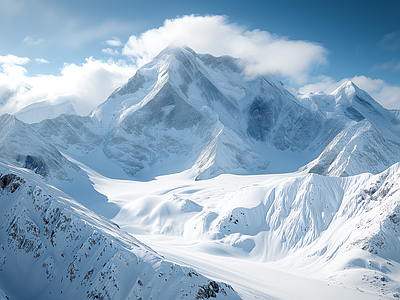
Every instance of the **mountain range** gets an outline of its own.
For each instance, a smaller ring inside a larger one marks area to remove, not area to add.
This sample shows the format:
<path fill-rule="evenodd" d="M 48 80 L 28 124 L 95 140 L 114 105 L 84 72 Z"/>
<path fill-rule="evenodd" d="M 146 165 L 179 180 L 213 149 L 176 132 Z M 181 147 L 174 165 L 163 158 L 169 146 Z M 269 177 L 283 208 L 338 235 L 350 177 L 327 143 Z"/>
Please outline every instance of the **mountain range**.
<path fill-rule="evenodd" d="M 199 54 L 187 47 L 169 46 L 143 67 L 87 116 L 77 116 L 73 104 L 66 102 L 58 106 L 32 105 L 13 115 L 0 116 L 1 201 L 0 280 L 0 299 L 52 298 L 56 292 L 58 298 L 85 297 L 99 299 L 160 299 L 257 298 L 292 299 L 291 293 L 283 288 L 262 287 L 249 291 L 247 287 L 257 280 L 250 275 L 241 280 L 224 265 L 220 271 L 211 272 L 216 255 L 231 257 L 239 266 L 253 260 L 307 278 L 301 271 L 325 281 L 362 290 L 366 299 L 400 297 L 400 248 L 399 207 L 400 115 L 398 110 L 387 110 L 352 82 L 346 82 L 329 94 L 320 92 L 294 95 L 273 75 L 250 77 L 244 74 L 242 60 L 226 56 L 217 57 L 207 54 Z M 24 292 L 18 286 L 29 278 L 37 278 Z M 208 258 L 201 262 L 187 255 L 191 251 Z M 194 249 L 176 245 L 177 236 Z M 307 290 L 298 290 L 298 299 L 307 299 Z M 180 264 L 196 267 L 210 279 Z M 158 237 L 172 247 L 165 247 L 151 236 Z M 137 235 L 152 249 L 130 235 Z M 355 300 L 353 291 L 344 294 Z M 342 291 L 325 287 L 324 291 Z"/>

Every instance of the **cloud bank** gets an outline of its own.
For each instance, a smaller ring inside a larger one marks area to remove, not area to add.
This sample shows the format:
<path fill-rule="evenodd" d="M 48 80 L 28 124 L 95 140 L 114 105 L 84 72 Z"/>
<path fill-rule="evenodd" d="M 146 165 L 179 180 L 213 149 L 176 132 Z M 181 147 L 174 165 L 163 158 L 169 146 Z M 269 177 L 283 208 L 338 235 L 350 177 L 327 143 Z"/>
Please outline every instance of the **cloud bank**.
<path fill-rule="evenodd" d="M 69 64 L 65 64 L 61 71 L 61 75 L 57 76 L 53 75 L 45 75 L 27 76 L 27 70 L 23 67 L 19 65 L 7 63 L 3 63 L 0 72 L 0 114 L 7 113 L 15 113 L 26 106 L 36 102 L 47 101 L 52 104 L 56 104 L 66 101 L 70 101 L 78 114 L 83 115 L 89 114 L 91 110 L 107 99 L 105 98 L 134 74 L 136 68 L 121 61 L 117 62 L 113 60 L 106 61 L 96 60 L 92 58 L 88 58 L 82 65 Z M 20 58 L 12 56 L 8 56 L 2 61 L 0 57 L 0 63 L 5 61 L 9 62 L 20 63 L 26 62 L 26 58 Z"/>
<path fill-rule="evenodd" d="M 278 74 L 297 84 L 304 84 L 308 80 L 310 72 L 317 66 L 327 64 L 327 49 L 316 43 L 305 41 L 296 41 L 264 31 L 258 30 L 250 31 L 234 23 L 229 23 L 226 16 L 197 16 L 191 15 L 179 18 L 166 20 L 163 26 L 146 31 L 139 36 L 131 35 L 123 50 L 123 54 L 128 56 L 135 60 L 136 64 L 140 66 L 149 61 L 163 49 L 171 43 L 186 45 L 200 53 L 209 53 L 216 56 L 227 55 L 245 59 L 251 57 L 259 62 L 247 66 L 247 74 L 260 74 L 273 73 Z"/>

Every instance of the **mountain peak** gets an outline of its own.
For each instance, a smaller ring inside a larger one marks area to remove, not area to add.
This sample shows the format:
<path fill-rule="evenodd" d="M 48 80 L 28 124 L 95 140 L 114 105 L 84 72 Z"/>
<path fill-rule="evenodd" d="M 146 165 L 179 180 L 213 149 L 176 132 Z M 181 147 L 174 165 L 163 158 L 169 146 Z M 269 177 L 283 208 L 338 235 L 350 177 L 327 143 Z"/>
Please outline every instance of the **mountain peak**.
<path fill-rule="evenodd" d="M 345 82 L 341 85 L 335 90 L 330 94 L 334 95 L 338 95 L 344 92 L 348 95 L 353 94 L 358 94 L 359 90 L 360 91 L 362 90 L 352 81 L 350 80 Z"/>
<path fill-rule="evenodd" d="M 197 56 L 197 54 L 194 50 L 189 47 L 188 46 L 175 43 L 172 43 L 169 45 L 160 52 L 154 59 L 156 60 L 165 58 L 165 56 L 173 56 L 177 58 L 183 55 L 184 56 L 190 55 Z"/>

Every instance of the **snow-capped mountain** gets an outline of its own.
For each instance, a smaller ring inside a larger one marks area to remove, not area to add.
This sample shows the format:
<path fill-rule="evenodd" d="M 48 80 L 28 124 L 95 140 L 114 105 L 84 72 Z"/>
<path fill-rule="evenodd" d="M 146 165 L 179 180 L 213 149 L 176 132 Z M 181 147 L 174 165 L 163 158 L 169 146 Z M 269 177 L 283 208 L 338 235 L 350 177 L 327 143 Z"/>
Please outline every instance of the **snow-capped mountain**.
<path fill-rule="evenodd" d="M 344 126 L 341 121 L 326 119 L 304 106 L 272 75 L 248 80 L 242 73 L 237 60 L 228 56 L 220 57 L 196 54 L 191 48 L 170 46 L 164 50 L 151 62 L 143 67 L 123 86 L 118 89 L 92 113 L 108 131 L 104 145 L 104 151 L 108 157 L 123 163 L 127 172 L 133 175 L 145 168 L 175 156 L 186 156 L 183 164 L 175 171 L 182 171 L 191 167 L 196 170 L 198 178 L 206 178 L 226 172 L 253 173 L 266 171 L 271 161 L 270 148 L 280 151 L 300 152 L 305 150 L 311 152 L 321 151 Z"/>
<path fill-rule="evenodd" d="M 199 56 L 189 48 L 169 47 L 163 51 L 150 63 L 143 67 L 122 87 L 116 90 L 104 103 L 94 110 L 92 116 L 96 117 L 109 131 L 104 144 L 104 152 L 109 157 L 124 164 L 128 173 L 135 174 L 146 167 L 175 156 L 187 157 L 175 171 L 181 171 L 195 166 L 199 175 L 210 169 L 208 173 L 217 175 L 225 171 L 241 169 L 248 172 L 259 170 L 265 170 L 269 162 L 243 141 L 244 133 L 237 130 L 240 113 L 236 100 L 245 95 L 245 90 L 237 82 L 243 81 L 232 58 L 221 58 L 225 63 L 219 62 L 222 67 L 217 73 L 211 68 L 213 63 L 219 66 L 216 57 L 213 62 L 209 56 Z M 217 148 L 217 144 L 224 146 Z M 219 74 L 213 78 L 214 73 Z"/>
<path fill-rule="evenodd" d="M 339 133 L 336 136 L 322 152 L 317 159 L 308 164 L 305 168 L 311 172 L 331 176 L 346 176 L 370 172 L 375 174 L 383 171 L 393 164 L 399 161 L 400 155 L 400 131 L 399 122 L 394 112 L 385 109 L 376 102 L 365 92 L 361 90 L 352 82 L 346 82 L 341 86 L 329 95 L 321 94 L 309 94 L 300 96 L 300 100 L 311 108 L 324 114 L 327 118 L 342 119 L 350 119 L 346 127 Z"/>
<path fill-rule="evenodd" d="M 230 286 L 206 278 L 190 268 L 180 266 L 165 260 L 150 248 L 120 229 L 118 225 L 92 212 L 58 190 L 49 186 L 31 173 L 5 165 L 0 162 L 0 212 L 1 216 L 0 239 L 0 295 L 5 299 L 84 299 L 207 299 L 211 297 L 219 299 L 240 299 Z"/>
<path fill-rule="evenodd" d="M 247 174 L 295 171 L 305 165 L 310 172 L 335 176 L 345 176 L 369 172 L 378 173 L 395 163 L 400 152 L 400 137 L 399 122 L 395 112 L 386 110 L 351 82 L 347 82 L 329 95 L 319 93 L 294 96 L 272 75 L 250 79 L 243 75 L 239 61 L 229 56 L 215 57 L 205 54 L 196 54 L 191 48 L 171 46 L 165 49 L 148 64 L 139 69 L 127 83 L 119 88 L 104 102 L 92 112 L 91 117 L 61 116 L 32 125 L 44 138 L 72 156 L 77 151 L 86 154 L 98 148 L 110 159 L 116 162 L 132 177 L 145 179 L 164 174 L 189 170 L 198 179 L 205 179 L 224 173 Z"/>
<path fill-rule="evenodd" d="M 315 93 L 294 96 L 272 75 L 249 78 L 243 75 L 241 62 L 236 58 L 195 53 L 191 48 L 170 46 L 142 68 L 87 117 L 67 113 L 29 125 L 10 115 L 0 116 L 0 159 L 17 167 L 0 164 L 0 299 L 53 298 L 58 298 L 151 299 L 207 299 L 215 296 L 222 299 L 328 299 L 391 299 L 400 297 L 400 245 L 399 240 L 400 119 L 398 110 L 386 110 L 352 82 L 346 82 L 331 94 Z M 34 116 L 39 106 L 27 108 L 27 116 Z M 27 282 L 25 291 L 18 289 L 22 282 Z M 151 248 L 129 235 L 136 235 Z M 198 273 L 180 264 L 198 268 Z M 218 281 L 230 283 L 234 290 Z M 61 106 L 53 112 L 64 112 Z"/>

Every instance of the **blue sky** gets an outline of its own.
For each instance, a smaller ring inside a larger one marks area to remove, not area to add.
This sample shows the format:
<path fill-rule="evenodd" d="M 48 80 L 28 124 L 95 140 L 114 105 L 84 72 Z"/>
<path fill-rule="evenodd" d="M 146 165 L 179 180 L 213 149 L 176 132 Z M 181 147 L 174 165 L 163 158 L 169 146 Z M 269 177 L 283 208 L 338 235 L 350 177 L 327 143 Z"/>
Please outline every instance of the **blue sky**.
<path fill-rule="evenodd" d="M 70 96 L 84 99 L 80 94 L 85 93 L 89 103 L 81 113 L 85 113 L 98 103 L 105 100 L 109 92 L 132 75 L 140 64 L 144 63 L 174 38 L 202 53 L 207 52 L 216 55 L 226 54 L 245 58 L 251 55 L 260 61 L 260 66 L 251 71 L 259 73 L 273 72 L 285 83 L 302 92 L 322 90 L 329 93 L 345 80 L 351 79 L 386 107 L 400 109 L 400 23 L 399 19 L 400 1 L 235 1 L 90 1 L 39 1 L 0 0 L 0 65 L 0 100 L 3 99 L 3 111 L 14 112 L 27 104 L 42 100 L 55 101 Z M 224 35 L 230 38 L 224 42 Z"/>

